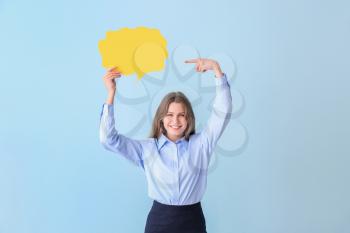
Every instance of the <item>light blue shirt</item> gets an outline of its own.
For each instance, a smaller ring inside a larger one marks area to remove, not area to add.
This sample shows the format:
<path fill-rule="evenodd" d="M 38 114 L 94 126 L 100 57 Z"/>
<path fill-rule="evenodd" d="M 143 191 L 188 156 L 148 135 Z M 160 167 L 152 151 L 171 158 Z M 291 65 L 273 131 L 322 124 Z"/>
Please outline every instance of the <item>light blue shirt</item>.
<path fill-rule="evenodd" d="M 211 115 L 205 127 L 202 132 L 191 135 L 187 142 L 184 137 L 173 142 L 162 134 L 158 139 L 150 138 L 139 140 L 132 139 L 120 133 L 115 129 L 114 106 L 107 104 L 103 104 L 100 120 L 100 141 L 105 149 L 116 153 L 124 157 L 137 166 L 142 168 L 146 175 L 148 190 L 148 196 L 152 199 L 164 204 L 173 205 L 187 205 L 196 203 L 201 201 L 206 189 L 208 168 L 211 156 L 216 144 L 229 120 L 232 109 L 232 99 L 230 91 L 230 87 L 225 74 L 220 78 L 215 78 L 216 88 L 216 94 Z"/>

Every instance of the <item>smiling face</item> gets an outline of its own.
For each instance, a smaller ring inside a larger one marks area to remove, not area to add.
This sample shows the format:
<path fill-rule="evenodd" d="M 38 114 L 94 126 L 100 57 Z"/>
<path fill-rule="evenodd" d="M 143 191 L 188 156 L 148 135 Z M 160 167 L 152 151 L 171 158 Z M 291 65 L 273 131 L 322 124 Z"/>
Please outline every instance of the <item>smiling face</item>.
<path fill-rule="evenodd" d="M 164 128 L 165 128 L 167 136 L 170 140 L 174 141 L 174 142 L 184 136 L 184 133 L 187 127 L 187 125 L 186 114 L 184 105 L 181 103 L 172 102 L 169 106 L 166 114 L 163 119 Z"/>
<path fill-rule="evenodd" d="M 174 142 L 184 136 L 187 141 L 191 135 L 195 134 L 195 116 L 192 108 L 191 103 L 188 99 L 183 93 L 178 91 L 179 92 L 171 92 L 166 95 L 162 100 L 158 107 L 154 117 L 150 134 L 151 138 L 159 139 L 159 137 L 163 134 L 167 137 Z"/>

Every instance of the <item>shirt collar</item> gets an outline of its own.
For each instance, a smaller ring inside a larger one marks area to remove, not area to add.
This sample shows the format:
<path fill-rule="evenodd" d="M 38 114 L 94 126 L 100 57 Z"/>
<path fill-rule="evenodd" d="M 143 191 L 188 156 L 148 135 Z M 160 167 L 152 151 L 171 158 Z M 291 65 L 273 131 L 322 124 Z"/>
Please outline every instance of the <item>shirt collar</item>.
<path fill-rule="evenodd" d="M 165 143 L 168 142 L 177 143 L 175 144 L 180 143 L 182 143 L 180 142 L 186 141 L 185 136 L 184 136 L 176 141 L 177 142 L 173 142 L 167 137 L 162 133 L 161 133 L 160 137 L 158 139 L 158 150 L 160 150 Z"/>

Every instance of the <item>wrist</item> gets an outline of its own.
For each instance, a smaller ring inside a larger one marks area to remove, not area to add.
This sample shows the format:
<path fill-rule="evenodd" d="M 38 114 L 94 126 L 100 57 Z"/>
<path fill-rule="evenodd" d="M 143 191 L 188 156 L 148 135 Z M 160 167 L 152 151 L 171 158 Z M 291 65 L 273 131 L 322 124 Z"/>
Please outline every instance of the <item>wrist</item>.
<path fill-rule="evenodd" d="M 217 78 L 221 78 L 223 75 L 224 77 L 224 75 L 221 70 L 222 69 L 216 69 L 218 70 L 214 70 L 215 77 Z"/>
<path fill-rule="evenodd" d="M 111 97 L 113 96 L 114 97 L 116 90 L 115 89 L 113 90 L 108 91 L 108 96 Z"/>
<path fill-rule="evenodd" d="M 109 105 L 112 105 L 114 102 L 114 96 L 110 96 L 106 99 L 105 103 Z"/>
<path fill-rule="evenodd" d="M 215 74 L 216 79 L 217 78 L 221 78 L 223 75 L 223 73 L 218 63 L 217 62 L 214 66 L 213 70 Z"/>

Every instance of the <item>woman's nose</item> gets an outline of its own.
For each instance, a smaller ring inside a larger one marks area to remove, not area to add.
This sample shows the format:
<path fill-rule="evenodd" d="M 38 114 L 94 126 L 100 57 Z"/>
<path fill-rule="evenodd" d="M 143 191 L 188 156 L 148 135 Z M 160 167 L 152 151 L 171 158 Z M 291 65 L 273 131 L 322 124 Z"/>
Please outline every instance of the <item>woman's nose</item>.
<path fill-rule="evenodd" d="M 176 117 L 175 116 L 172 120 L 172 122 L 177 123 L 179 122 L 179 119 Z"/>

